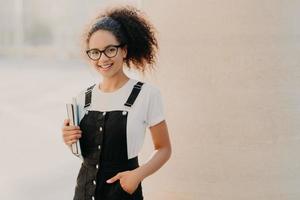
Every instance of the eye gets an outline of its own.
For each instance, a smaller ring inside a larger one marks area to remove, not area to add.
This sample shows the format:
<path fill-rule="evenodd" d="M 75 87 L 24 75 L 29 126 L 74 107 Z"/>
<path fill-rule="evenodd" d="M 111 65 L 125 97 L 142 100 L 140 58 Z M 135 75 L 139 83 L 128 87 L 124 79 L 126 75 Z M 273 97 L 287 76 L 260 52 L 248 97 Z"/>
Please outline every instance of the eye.
<path fill-rule="evenodd" d="M 104 51 L 107 53 L 111 54 L 116 52 L 117 48 L 115 47 L 109 47 Z"/>
<path fill-rule="evenodd" d="M 99 55 L 100 52 L 96 49 L 93 49 L 89 51 L 89 54 L 93 56 Z"/>

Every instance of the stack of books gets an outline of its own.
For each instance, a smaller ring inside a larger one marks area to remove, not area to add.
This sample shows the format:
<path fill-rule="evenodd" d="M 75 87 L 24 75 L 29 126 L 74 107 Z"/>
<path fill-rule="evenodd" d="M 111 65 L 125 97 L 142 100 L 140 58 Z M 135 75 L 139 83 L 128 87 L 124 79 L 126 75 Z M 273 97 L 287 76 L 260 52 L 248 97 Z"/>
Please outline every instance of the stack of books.
<path fill-rule="evenodd" d="M 74 126 L 78 126 L 79 122 L 79 118 L 78 107 L 75 96 L 72 99 L 72 103 L 68 103 L 66 104 L 68 119 L 69 117 L 70 121 L 69 125 Z M 83 159 L 82 157 L 80 145 L 80 141 L 78 138 L 77 142 L 73 143 L 71 146 L 71 150 L 74 155 L 82 159 Z"/>

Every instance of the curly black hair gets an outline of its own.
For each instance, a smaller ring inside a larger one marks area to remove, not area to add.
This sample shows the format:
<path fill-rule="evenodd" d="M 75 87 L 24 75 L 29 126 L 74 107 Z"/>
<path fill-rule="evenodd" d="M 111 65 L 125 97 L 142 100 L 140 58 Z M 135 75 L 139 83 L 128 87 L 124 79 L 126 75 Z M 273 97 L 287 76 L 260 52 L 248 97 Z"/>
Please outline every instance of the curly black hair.
<path fill-rule="evenodd" d="M 147 18 L 145 13 L 133 6 L 125 5 L 127 6 L 116 6 L 102 11 L 95 19 L 92 23 L 87 29 L 84 33 L 84 41 L 85 49 L 88 48 L 89 40 L 92 34 L 99 30 L 107 30 L 113 33 L 116 38 L 121 44 L 125 44 L 127 48 L 127 56 L 124 60 L 128 68 L 131 68 L 131 63 L 138 70 L 143 73 L 147 69 L 153 69 L 156 62 L 156 56 L 158 49 L 158 43 L 155 35 L 156 31 L 154 27 Z"/>

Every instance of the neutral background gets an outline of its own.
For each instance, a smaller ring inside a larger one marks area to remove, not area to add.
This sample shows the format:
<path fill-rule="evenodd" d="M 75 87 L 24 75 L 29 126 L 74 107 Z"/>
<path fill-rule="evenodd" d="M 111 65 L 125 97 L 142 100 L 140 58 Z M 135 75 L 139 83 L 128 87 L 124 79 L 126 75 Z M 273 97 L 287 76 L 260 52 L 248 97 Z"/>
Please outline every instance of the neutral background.
<path fill-rule="evenodd" d="M 143 185 L 145 199 L 171 200 L 194 200 L 198 199 L 213 200 L 298 200 L 300 196 L 300 135 L 299 131 L 300 109 L 300 60 L 299 56 L 300 44 L 299 12 L 300 1 L 260 0 L 228 0 L 218 1 L 210 0 L 196 1 L 186 0 L 144 1 L 129 1 L 144 10 L 157 28 L 160 45 L 160 50 L 157 71 L 144 78 L 133 72 L 127 72 L 133 77 L 152 82 L 160 88 L 163 96 L 165 113 L 173 148 L 172 158 L 156 173 L 144 180 Z M 70 0 L 61 1 L 59 8 L 57 3 L 48 1 L 6 1 L 0 0 L 0 88 L 2 92 L 0 100 L 1 139 L 0 152 L 1 160 L 0 181 L 0 199 L 72 199 L 77 175 L 80 165 L 80 160 L 72 155 L 67 147 L 63 144 L 60 130 L 63 120 L 66 116 L 65 103 L 79 91 L 99 79 L 80 55 L 79 37 L 84 25 L 96 12 L 97 8 L 109 4 L 104 1 L 92 1 L 86 2 Z M 149 131 L 141 155 L 141 164 L 149 158 L 153 148 Z"/>

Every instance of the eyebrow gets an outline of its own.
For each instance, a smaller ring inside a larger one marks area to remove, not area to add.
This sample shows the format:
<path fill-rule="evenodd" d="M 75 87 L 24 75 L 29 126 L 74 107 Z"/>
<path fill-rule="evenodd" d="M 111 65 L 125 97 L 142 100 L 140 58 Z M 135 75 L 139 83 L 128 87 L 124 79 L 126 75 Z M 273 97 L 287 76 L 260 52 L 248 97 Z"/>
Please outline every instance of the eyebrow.
<path fill-rule="evenodd" d="M 106 46 L 102 49 L 96 48 L 92 48 L 90 49 L 94 49 L 105 50 L 107 47 L 112 46 L 117 46 L 119 44 L 110 44 Z"/>

